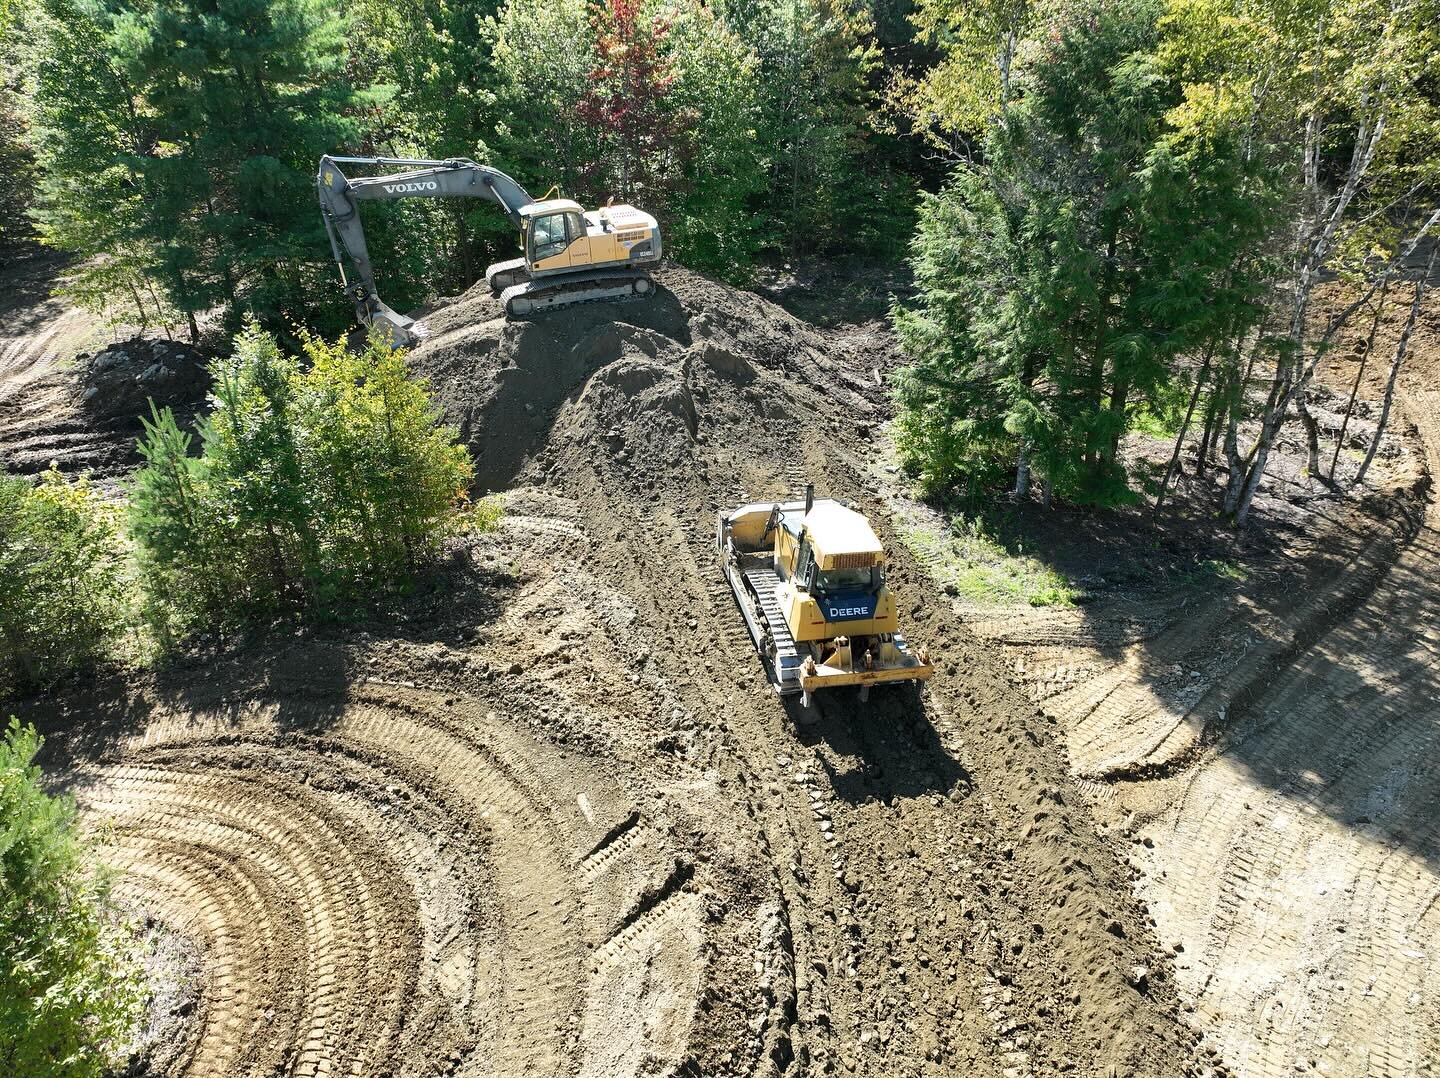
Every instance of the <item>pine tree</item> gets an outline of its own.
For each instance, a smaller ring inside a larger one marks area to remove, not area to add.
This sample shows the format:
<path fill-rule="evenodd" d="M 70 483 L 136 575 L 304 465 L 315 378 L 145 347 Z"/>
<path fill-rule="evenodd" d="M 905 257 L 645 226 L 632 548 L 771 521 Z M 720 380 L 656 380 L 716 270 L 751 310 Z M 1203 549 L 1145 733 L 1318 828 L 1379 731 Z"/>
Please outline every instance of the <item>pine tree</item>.
<path fill-rule="evenodd" d="M 1032 42 L 1029 62 L 1015 73 L 1016 99 L 986 131 L 983 163 L 965 168 L 921 225 L 913 258 L 921 302 L 895 312 L 896 331 L 917 365 L 901 383 L 906 454 L 937 483 L 953 482 L 957 473 L 993 473 L 1002 458 L 1015 462 L 1017 491 L 1023 494 L 1033 465 L 1056 492 L 1076 500 L 1106 503 L 1130 498 L 1119 449 L 1136 407 L 1157 401 L 1174 379 L 1176 358 L 1261 316 L 1260 288 L 1243 259 L 1272 224 L 1235 141 L 1176 129 L 1169 118 L 1181 99 L 1180 87 L 1157 63 L 1159 4 L 1135 0 L 1123 4 L 1077 3 L 1043 41 Z"/>
<path fill-rule="evenodd" d="M 143 1014 L 142 972 L 109 903 L 105 879 L 90 862 L 90 852 L 79 834 L 72 800 L 47 795 L 34 758 L 42 743 L 32 727 L 22 727 L 12 718 L 0 741 L 0 937 L 5 941 L 0 963 L 0 1068 L 6 1074 L 40 1078 L 97 1078 L 118 1072 L 123 1064 L 119 1051 Z"/>
<path fill-rule="evenodd" d="M 281 352 L 273 337 L 252 325 L 237 338 L 234 355 L 212 366 L 215 382 L 211 411 L 201 426 L 199 455 L 189 455 L 189 439 L 164 410 L 148 421 L 141 451 L 146 460 L 131 489 L 130 530 L 138 548 L 153 619 L 162 631 L 178 636 L 206 624 L 238 623 L 259 615 L 290 612 L 326 613 L 337 603 L 410 580 L 458 524 L 473 466 L 452 429 L 442 426 L 423 383 L 409 379 L 402 354 L 375 340 L 360 353 L 303 334 L 305 365 Z"/>
<path fill-rule="evenodd" d="M 831 0 L 768 0 L 762 3 L 730 3 L 723 8 L 726 21 L 756 54 L 760 120 L 756 141 L 769 181 L 765 207 L 775 248 L 788 255 L 862 251 L 882 247 L 908 230 L 905 215 L 875 197 L 892 195 L 895 180 L 872 150 L 878 127 L 876 81 L 882 61 L 868 13 Z"/>
<path fill-rule="evenodd" d="M 35 76 L 36 140 L 44 173 L 40 220 L 48 242 L 81 254 L 128 257 L 190 321 L 219 303 L 235 316 L 247 310 L 277 328 L 315 315 L 319 296 L 338 308 L 332 288 L 312 288 L 327 271 L 328 251 L 314 206 L 312 172 L 319 155 L 354 140 L 357 129 L 352 113 L 377 99 L 352 88 L 345 77 L 347 20 L 319 0 L 237 0 L 217 7 L 212 0 L 177 0 L 158 5 L 131 0 L 37 0 Z"/>

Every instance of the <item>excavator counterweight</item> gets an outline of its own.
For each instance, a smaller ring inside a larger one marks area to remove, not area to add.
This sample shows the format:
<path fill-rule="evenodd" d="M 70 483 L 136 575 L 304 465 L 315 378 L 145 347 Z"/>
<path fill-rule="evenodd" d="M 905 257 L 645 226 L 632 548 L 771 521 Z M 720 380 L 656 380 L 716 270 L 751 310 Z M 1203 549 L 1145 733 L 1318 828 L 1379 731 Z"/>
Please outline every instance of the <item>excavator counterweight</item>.
<path fill-rule="evenodd" d="M 616 205 L 589 212 L 569 199 L 534 200 L 517 181 L 497 169 L 462 158 L 443 160 L 328 156 L 322 156 L 317 174 L 317 188 L 322 216 L 347 294 L 354 304 L 360 321 L 402 345 L 424 336 L 423 327 L 390 308 L 379 297 L 359 212 L 359 201 L 425 197 L 476 197 L 496 202 L 519 231 L 524 256 L 488 267 L 485 279 L 501 299 L 508 318 L 524 318 L 543 310 L 585 302 L 654 294 L 654 283 L 648 272 L 661 260 L 661 230 L 653 217 L 629 205 Z M 403 168 L 383 175 L 348 178 L 340 166 Z M 346 271 L 347 262 L 354 274 L 353 282 Z"/>

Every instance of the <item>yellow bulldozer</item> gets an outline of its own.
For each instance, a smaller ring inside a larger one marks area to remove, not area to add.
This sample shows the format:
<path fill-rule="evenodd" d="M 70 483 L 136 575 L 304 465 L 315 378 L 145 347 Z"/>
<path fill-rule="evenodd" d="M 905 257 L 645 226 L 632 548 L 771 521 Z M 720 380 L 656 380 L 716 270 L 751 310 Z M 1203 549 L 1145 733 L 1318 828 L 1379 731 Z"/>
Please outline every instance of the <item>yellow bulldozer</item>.
<path fill-rule="evenodd" d="M 885 584 L 883 547 L 865 517 L 835 500 L 814 498 L 813 486 L 807 486 L 803 501 L 747 504 L 719 515 L 716 540 L 725 573 L 752 638 L 763 659 L 773 688 L 781 695 L 801 694 L 807 708 L 818 689 L 856 684 L 864 701 L 875 684 L 928 680 L 935 672 L 924 647 L 912 650 L 899 630 L 895 598 Z"/>

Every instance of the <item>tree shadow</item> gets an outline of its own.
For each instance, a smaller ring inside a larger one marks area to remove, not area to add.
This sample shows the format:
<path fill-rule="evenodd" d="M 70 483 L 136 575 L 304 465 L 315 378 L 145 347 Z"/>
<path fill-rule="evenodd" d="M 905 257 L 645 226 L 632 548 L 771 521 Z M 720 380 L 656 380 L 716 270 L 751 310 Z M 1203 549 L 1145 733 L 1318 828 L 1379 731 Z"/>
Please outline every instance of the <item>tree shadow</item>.
<path fill-rule="evenodd" d="M 412 653 L 404 645 L 462 646 L 499 619 L 514 593 L 508 575 L 453 564 L 422 579 L 412 592 L 349 611 L 344 619 L 322 624 L 281 622 L 237 636 L 191 641 L 182 653 L 158 665 L 141 681 L 125 670 L 106 671 L 83 684 L 71 683 L 41 697 L 11 701 L 0 709 L 34 725 L 46 740 L 39 760 L 54 788 L 77 794 L 99 777 L 94 765 L 113 765 L 133 754 L 132 742 L 156 722 L 193 724 L 197 744 L 248 737 L 247 726 L 263 738 L 324 737 L 353 704 L 357 687 L 369 680 L 401 680 Z M 399 656 L 388 664 L 384 656 L 392 649 Z"/>
<path fill-rule="evenodd" d="M 992 647 L 1051 666 L 1021 674 L 1042 703 L 1068 722 L 1077 773 L 1102 781 L 1138 782 L 1183 774 L 1212 752 L 1285 799 L 1440 866 L 1432 806 L 1440 795 L 1440 775 L 1414 763 L 1440 746 L 1440 664 L 1434 615 L 1436 581 L 1423 567 L 1440 567 L 1436 533 L 1425 524 L 1428 483 L 1354 502 L 1279 469 L 1241 537 L 1213 525 L 1216 488 L 1181 490 L 1186 505 L 1158 520 L 1142 512 L 1012 508 L 1007 545 L 1065 576 L 1078 587 L 1075 606 L 1020 615 L 985 637 Z M 1086 653 L 1097 656 L 1101 669 L 1085 669 Z M 1106 665 L 1124 672 L 1107 679 Z"/>

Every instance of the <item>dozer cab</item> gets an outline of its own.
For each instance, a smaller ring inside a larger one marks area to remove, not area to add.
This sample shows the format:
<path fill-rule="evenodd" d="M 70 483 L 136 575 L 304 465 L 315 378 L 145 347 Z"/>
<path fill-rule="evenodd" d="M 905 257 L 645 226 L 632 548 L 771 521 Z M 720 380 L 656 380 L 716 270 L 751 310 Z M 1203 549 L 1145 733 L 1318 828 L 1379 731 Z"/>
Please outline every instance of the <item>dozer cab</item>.
<path fill-rule="evenodd" d="M 725 572 L 751 636 L 764 661 L 772 685 L 780 695 L 800 694 L 807 708 L 816 690 L 847 685 L 859 686 L 862 701 L 876 684 L 929 679 L 935 673 L 924 647 L 912 650 L 899 630 L 895 599 L 885 584 L 883 547 L 864 516 L 834 500 L 814 500 L 813 487 L 807 487 L 805 500 L 782 503 L 751 503 L 719 515 L 717 545 Z"/>

